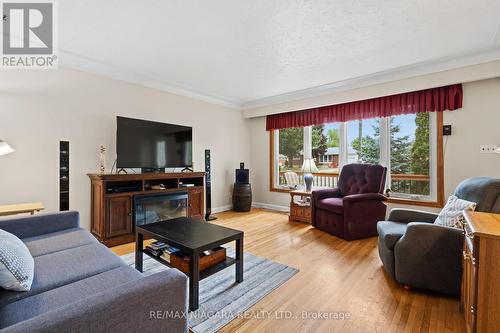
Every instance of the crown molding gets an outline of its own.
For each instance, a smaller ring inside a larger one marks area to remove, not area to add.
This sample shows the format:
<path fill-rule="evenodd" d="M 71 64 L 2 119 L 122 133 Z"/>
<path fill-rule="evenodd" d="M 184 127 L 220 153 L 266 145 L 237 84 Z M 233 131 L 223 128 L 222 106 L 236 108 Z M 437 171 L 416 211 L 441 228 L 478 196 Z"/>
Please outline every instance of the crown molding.
<path fill-rule="evenodd" d="M 458 56 L 448 57 L 440 59 L 397 68 L 389 70 L 340 81 L 292 92 L 247 102 L 243 103 L 241 109 L 245 117 L 254 117 L 252 109 L 270 106 L 324 95 L 347 91 L 390 82 L 436 73 L 489 62 L 500 60 L 500 47 L 479 51 Z"/>
<path fill-rule="evenodd" d="M 131 83 L 186 97 L 242 111 L 244 117 L 253 117 L 258 115 L 251 110 L 260 108 L 324 95 L 337 93 L 371 86 L 445 71 L 500 60 L 500 25 L 494 37 L 496 48 L 425 62 L 370 74 L 358 77 L 283 94 L 246 102 L 197 90 L 186 86 L 155 79 L 123 69 L 111 64 L 103 62 L 68 51 L 59 49 L 60 62 L 61 66 Z"/>
<path fill-rule="evenodd" d="M 123 69 L 111 64 L 103 62 L 71 52 L 65 50 L 59 49 L 59 64 L 63 67 L 74 69 L 126 82 L 143 86 L 178 95 L 214 104 L 239 110 L 242 103 L 243 102 L 226 97 L 198 91 L 195 89 L 185 86 L 155 79 Z"/>

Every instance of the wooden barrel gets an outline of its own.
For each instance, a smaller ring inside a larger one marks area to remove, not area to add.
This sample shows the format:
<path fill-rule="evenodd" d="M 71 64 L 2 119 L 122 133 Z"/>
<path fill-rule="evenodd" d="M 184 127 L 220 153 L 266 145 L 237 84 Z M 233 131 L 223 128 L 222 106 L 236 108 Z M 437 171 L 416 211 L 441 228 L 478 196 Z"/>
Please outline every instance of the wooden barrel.
<path fill-rule="evenodd" d="M 232 199 L 233 203 L 233 210 L 239 212 L 247 212 L 251 210 L 252 198 L 251 184 L 241 184 L 235 183 L 233 189 L 233 195 Z"/>

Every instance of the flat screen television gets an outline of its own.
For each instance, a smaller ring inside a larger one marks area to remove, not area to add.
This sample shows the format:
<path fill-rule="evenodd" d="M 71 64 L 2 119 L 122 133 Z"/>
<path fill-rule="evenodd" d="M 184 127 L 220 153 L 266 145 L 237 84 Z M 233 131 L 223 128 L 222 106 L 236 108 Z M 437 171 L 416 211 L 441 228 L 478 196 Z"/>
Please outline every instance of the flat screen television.
<path fill-rule="evenodd" d="M 116 147 L 117 155 L 117 168 L 136 168 L 158 170 L 166 168 L 186 167 L 192 167 L 192 127 L 122 117 L 117 117 L 117 143 Z"/>

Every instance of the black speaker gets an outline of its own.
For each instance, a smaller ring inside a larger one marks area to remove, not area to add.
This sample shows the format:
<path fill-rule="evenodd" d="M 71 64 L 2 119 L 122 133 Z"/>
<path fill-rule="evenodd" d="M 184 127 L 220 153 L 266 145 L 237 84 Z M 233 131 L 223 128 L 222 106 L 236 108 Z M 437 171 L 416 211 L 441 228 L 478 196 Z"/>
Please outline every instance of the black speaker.
<path fill-rule="evenodd" d="M 244 167 L 244 163 L 242 161 L 240 164 L 240 169 L 236 169 L 235 172 L 235 176 L 236 184 L 249 184 L 249 169 L 245 169 Z"/>
<path fill-rule="evenodd" d="M 211 160 L 210 150 L 206 148 L 205 153 L 205 184 L 206 190 L 205 188 L 206 200 L 206 209 L 205 220 L 207 221 L 211 221 L 217 219 L 217 217 L 213 216 L 211 216 L 211 186 L 212 182 L 211 177 Z"/>
<path fill-rule="evenodd" d="M 64 211 L 69 210 L 69 141 L 59 141 L 59 156 L 60 160 L 59 167 L 59 195 L 60 211 Z"/>

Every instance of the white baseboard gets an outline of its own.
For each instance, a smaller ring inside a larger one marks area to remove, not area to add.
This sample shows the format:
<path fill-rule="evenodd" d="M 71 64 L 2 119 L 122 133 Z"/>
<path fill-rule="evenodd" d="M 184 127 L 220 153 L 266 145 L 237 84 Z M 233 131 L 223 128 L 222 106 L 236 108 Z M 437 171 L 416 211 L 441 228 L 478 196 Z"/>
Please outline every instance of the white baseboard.
<path fill-rule="evenodd" d="M 232 208 L 232 206 L 230 205 L 227 205 L 223 206 L 212 208 L 211 212 L 214 213 L 218 213 L 231 210 Z"/>
<path fill-rule="evenodd" d="M 252 202 L 252 207 L 278 211 L 283 212 L 289 212 L 289 207 L 285 206 L 276 205 L 263 203 L 256 202 Z M 232 209 L 232 205 L 227 205 L 223 206 L 212 208 L 212 213 L 218 213 L 231 210 Z"/>
<path fill-rule="evenodd" d="M 289 208 L 288 206 L 284 206 L 269 204 L 257 202 L 252 202 L 252 207 L 256 208 L 260 208 L 278 211 L 283 212 L 289 212 Z"/>

